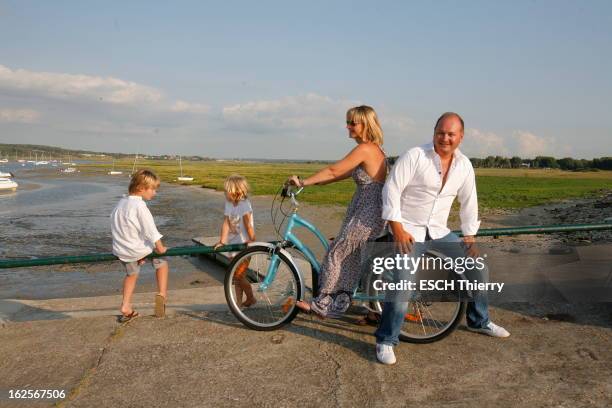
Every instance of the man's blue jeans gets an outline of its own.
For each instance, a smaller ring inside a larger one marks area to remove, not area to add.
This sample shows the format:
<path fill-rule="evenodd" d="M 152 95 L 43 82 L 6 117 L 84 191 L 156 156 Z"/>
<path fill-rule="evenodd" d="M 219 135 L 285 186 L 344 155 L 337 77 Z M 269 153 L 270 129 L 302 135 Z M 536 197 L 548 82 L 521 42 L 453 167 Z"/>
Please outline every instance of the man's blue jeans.
<path fill-rule="evenodd" d="M 381 322 L 375 334 L 378 344 L 398 345 L 399 341 L 399 336 L 405 317 L 409 303 L 401 301 L 385 302 L 383 308 Z M 487 326 L 489 322 L 488 309 L 488 300 L 485 292 L 472 292 L 473 301 L 468 302 L 466 313 L 466 320 L 469 327 L 474 328 L 482 328 Z M 466 257 L 466 252 L 460 244 L 461 240 L 455 233 L 450 233 L 444 237 L 427 242 L 427 249 L 437 249 L 450 258 Z M 488 276 L 488 270 L 485 264 L 485 268 L 479 271 L 485 276 Z M 451 243 L 457 243 L 457 245 L 448 245 Z M 439 244 L 437 248 L 435 244 Z"/>

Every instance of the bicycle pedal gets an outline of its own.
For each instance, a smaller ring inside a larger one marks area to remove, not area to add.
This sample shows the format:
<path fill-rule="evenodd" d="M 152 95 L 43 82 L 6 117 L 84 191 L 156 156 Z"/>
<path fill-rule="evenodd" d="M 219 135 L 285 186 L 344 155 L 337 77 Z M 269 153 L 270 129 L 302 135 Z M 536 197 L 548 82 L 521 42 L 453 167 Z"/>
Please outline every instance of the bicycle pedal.
<path fill-rule="evenodd" d="M 414 314 L 410 313 L 406 313 L 405 316 L 405 320 L 407 321 L 418 322 L 422 322 L 422 318 L 420 313 Z"/>

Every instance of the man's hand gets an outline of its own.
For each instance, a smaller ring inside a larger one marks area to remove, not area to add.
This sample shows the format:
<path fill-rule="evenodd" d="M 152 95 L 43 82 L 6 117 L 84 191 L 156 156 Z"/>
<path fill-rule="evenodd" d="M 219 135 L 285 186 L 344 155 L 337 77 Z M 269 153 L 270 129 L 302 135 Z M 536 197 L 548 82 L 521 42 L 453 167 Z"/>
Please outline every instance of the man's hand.
<path fill-rule="evenodd" d="M 393 234 L 396 250 L 403 254 L 409 254 L 412 250 L 412 246 L 414 243 L 414 237 L 409 233 L 404 230 L 402 224 L 399 222 L 394 221 L 390 221 L 389 224 L 391 228 Z"/>
<path fill-rule="evenodd" d="M 146 259 L 144 258 L 142 258 L 138 260 L 137 263 L 138 266 L 142 266 L 144 263 L 145 265 Z"/>
<path fill-rule="evenodd" d="M 475 236 L 465 236 L 462 238 L 467 253 L 470 257 L 475 258 L 479 256 L 479 251 L 475 241 Z"/>
<path fill-rule="evenodd" d="M 220 241 L 216 243 L 215 243 L 213 247 L 214 251 L 215 250 L 221 247 L 226 245 L 226 244 Z"/>

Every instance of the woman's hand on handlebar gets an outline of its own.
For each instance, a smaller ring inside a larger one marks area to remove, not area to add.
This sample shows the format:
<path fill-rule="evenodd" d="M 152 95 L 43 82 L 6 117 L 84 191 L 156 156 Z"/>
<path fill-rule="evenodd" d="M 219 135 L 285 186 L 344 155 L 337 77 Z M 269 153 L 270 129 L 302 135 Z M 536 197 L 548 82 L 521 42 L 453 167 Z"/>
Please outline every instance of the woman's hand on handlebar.
<path fill-rule="evenodd" d="M 300 176 L 293 175 L 287 179 L 286 184 L 289 185 L 293 185 L 298 187 L 302 187 L 304 186 L 302 180 L 298 177 Z"/>

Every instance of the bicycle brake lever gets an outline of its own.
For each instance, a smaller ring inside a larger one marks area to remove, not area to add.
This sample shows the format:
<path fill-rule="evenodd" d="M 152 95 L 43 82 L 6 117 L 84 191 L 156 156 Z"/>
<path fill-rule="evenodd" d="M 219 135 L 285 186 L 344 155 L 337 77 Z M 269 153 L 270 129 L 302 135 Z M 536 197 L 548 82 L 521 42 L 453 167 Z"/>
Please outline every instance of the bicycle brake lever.
<path fill-rule="evenodd" d="M 284 197 L 289 197 L 288 190 L 289 189 L 289 185 L 284 185 L 282 190 L 281 192 L 281 196 Z"/>

